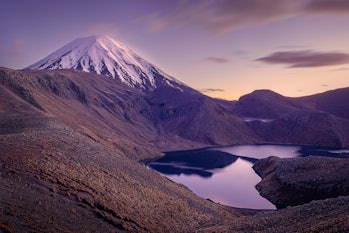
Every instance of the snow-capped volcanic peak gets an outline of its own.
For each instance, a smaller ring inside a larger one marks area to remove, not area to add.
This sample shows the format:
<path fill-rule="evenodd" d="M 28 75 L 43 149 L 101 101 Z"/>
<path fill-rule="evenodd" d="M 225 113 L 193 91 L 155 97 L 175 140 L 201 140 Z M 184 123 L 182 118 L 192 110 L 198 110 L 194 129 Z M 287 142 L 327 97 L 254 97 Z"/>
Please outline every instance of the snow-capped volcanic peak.
<path fill-rule="evenodd" d="M 73 69 L 84 70 L 82 71 L 105 75 L 112 78 L 119 79 L 126 84 L 132 87 L 146 91 L 150 91 L 160 86 L 167 85 L 179 88 L 186 85 L 173 78 L 166 74 L 149 62 L 142 58 L 124 45 L 106 36 L 89 36 L 91 37 L 79 38 L 69 43 L 43 59 L 36 63 L 26 68 L 27 69 Z"/>

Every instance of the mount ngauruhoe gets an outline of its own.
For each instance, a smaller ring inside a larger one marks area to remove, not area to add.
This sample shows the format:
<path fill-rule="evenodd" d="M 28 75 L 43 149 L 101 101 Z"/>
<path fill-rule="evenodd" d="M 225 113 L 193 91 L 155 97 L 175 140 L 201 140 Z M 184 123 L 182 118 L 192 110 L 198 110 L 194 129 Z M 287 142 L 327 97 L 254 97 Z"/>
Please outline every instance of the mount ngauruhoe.
<path fill-rule="evenodd" d="M 264 143 L 291 143 L 349 148 L 349 121 L 347 112 L 349 95 L 349 88 L 342 89 L 301 98 L 289 98 L 267 90 L 259 90 L 242 97 L 237 101 L 219 100 L 206 96 L 168 75 L 118 42 L 103 36 L 93 36 L 75 40 L 47 57 L 23 70 L 0 68 L 0 232 L 252 232 L 319 231 L 331 229 L 335 232 L 345 232 L 348 227 L 348 197 L 312 202 L 304 206 L 292 207 L 277 211 L 266 211 L 242 210 L 220 205 L 198 197 L 182 185 L 176 184 L 148 169 L 138 161 L 160 156 L 162 151 L 194 148 L 217 145 Z"/>
<path fill-rule="evenodd" d="M 71 42 L 34 64 L 26 68 L 34 70 L 39 69 L 76 69 L 92 73 L 101 74 L 116 79 L 118 79 L 127 85 L 134 88 L 146 91 L 150 91 L 162 86 L 170 86 L 180 88 L 186 86 L 174 78 L 166 74 L 154 65 L 142 58 L 124 45 L 106 36 L 92 36 L 84 38 L 79 38 Z"/>

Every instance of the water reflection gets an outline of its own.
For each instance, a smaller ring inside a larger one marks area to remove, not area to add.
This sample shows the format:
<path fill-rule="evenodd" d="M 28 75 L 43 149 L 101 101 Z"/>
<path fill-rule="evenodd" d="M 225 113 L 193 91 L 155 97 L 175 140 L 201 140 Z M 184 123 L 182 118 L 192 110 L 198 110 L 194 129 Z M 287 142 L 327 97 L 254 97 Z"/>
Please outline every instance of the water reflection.
<path fill-rule="evenodd" d="M 276 156 L 282 158 L 287 158 L 296 157 L 301 155 L 300 151 L 301 147 L 300 146 L 296 146 L 274 145 L 236 145 L 238 146 L 234 146 L 220 147 L 210 149 L 225 152 L 239 156 L 243 156 L 258 159 L 265 158 L 271 156 Z"/>
<path fill-rule="evenodd" d="M 213 148 L 184 151 L 167 152 L 165 156 L 157 160 L 147 164 L 148 167 L 166 176 L 175 182 L 183 184 L 189 188 L 195 193 L 204 198 L 208 198 L 219 203 L 236 207 L 259 209 L 275 209 L 275 206 L 259 195 L 258 191 L 255 189 L 255 185 L 260 181 L 260 177 L 253 171 L 252 167 L 255 161 L 259 159 L 274 156 L 285 158 L 314 155 L 322 156 L 343 157 L 348 157 L 348 151 L 344 150 L 338 150 L 338 148 L 318 147 L 290 145 L 239 145 L 237 146 L 219 147 Z"/>
<path fill-rule="evenodd" d="M 185 174 L 175 175 L 167 175 L 167 177 L 177 183 L 183 184 L 191 189 L 195 193 L 204 198 L 208 198 L 219 203 L 231 206 L 244 208 L 265 209 L 275 209 L 275 206 L 259 195 L 258 191 L 253 187 L 261 180 L 250 167 L 254 164 L 241 158 L 237 158 L 235 162 L 224 168 L 217 171 L 208 179 L 204 179 L 200 176 L 189 176 Z"/>
<path fill-rule="evenodd" d="M 168 175 L 179 175 L 183 174 L 188 175 L 197 175 L 203 178 L 209 178 L 221 168 L 223 168 L 235 162 L 239 157 L 232 155 L 225 152 L 209 150 L 205 149 L 201 149 L 197 150 L 181 151 L 169 152 L 165 154 L 167 155 L 147 165 L 151 168 L 163 174 Z"/>

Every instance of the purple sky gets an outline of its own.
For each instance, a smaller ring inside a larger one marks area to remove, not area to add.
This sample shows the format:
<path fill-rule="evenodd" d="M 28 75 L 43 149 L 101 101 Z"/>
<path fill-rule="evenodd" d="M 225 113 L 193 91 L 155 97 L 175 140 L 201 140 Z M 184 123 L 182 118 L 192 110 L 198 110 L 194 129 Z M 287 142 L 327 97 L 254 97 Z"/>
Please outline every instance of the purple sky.
<path fill-rule="evenodd" d="M 62 0 L 58 1 L 42 0 L 1 0 L 0 17 L 0 66 L 18 69 L 28 66 L 76 38 L 96 34 L 105 34 L 123 43 L 171 75 L 208 95 L 230 99 L 235 99 L 256 89 L 270 89 L 287 96 L 296 96 L 307 95 L 337 88 L 349 86 L 349 0 L 206 0 L 180 0 L 176 1 L 158 0 L 114 0 L 86 1 Z"/>

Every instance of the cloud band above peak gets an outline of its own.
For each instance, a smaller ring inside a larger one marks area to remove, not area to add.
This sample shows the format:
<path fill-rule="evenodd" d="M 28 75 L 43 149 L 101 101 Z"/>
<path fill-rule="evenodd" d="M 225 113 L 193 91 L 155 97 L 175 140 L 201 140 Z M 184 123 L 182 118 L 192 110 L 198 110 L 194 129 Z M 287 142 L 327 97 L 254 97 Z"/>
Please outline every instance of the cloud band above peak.
<path fill-rule="evenodd" d="M 303 50 L 301 51 L 284 51 L 276 52 L 264 57 L 257 59 L 257 60 L 265 63 L 276 64 L 284 64 L 291 68 L 308 67 L 313 67 L 332 66 L 336 65 L 349 64 L 349 54 L 341 52 L 318 52 L 310 50 Z"/>

